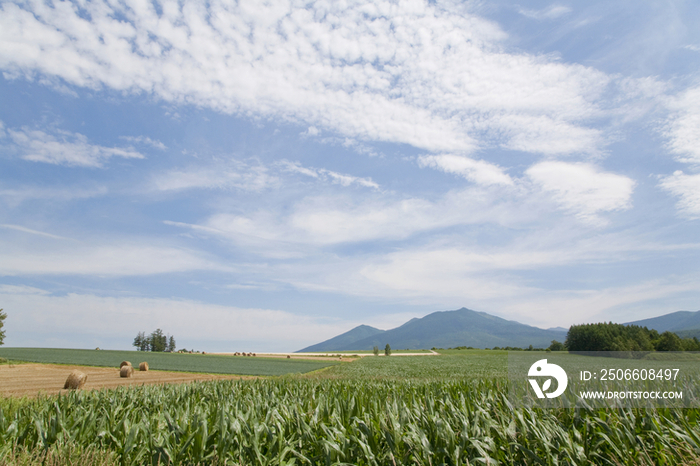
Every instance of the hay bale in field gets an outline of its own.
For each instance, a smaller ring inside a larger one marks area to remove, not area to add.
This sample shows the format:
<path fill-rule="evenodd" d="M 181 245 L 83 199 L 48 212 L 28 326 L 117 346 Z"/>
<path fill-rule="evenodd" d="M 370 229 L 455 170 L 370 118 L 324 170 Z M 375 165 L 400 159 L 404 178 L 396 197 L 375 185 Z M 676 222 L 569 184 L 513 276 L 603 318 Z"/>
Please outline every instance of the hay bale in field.
<path fill-rule="evenodd" d="M 287 355 L 287 359 L 291 359 L 291 356 L 289 355 Z"/>
<path fill-rule="evenodd" d="M 147 362 L 141 362 L 139 365 L 139 371 L 147 371 L 149 370 L 149 366 Z"/>
<path fill-rule="evenodd" d="M 120 377 L 124 378 L 128 378 L 133 376 L 134 370 L 132 366 L 130 365 L 124 365 L 120 370 Z"/>
<path fill-rule="evenodd" d="M 125 365 L 131 366 L 131 363 L 128 361 L 122 361 L 120 365 L 120 369 L 125 366 L 127 366 Z"/>
<path fill-rule="evenodd" d="M 64 389 L 81 389 L 85 384 L 87 380 L 87 375 L 84 373 L 77 370 L 73 370 L 69 375 L 64 385 Z"/>

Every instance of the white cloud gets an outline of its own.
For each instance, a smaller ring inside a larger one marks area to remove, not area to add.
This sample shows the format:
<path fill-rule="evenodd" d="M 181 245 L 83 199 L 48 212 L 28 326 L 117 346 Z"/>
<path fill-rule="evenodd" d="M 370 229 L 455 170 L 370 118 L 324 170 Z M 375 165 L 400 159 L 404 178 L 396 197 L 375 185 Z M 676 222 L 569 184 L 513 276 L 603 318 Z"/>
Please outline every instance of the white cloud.
<path fill-rule="evenodd" d="M 0 295 L 10 294 L 15 295 L 31 294 L 46 295 L 51 294 L 47 291 L 37 288 L 24 285 L 0 285 Z"/>
<path fill-rule="evenodd" d="M 417 159 L 420 167 L 429 167 L 441 170 L 445 172 L 459 175 L 477 184 L 486 185 L 513 185 L 513 181 L 499 166 L 480 160 L 474 160 L 467 157 L 451 154 L 443 154 L 431 156 L 421 156 Z"/>
<path fill-rule="evenodd" d="M 499 311 L 517 320 L 528 321 L 545 328 L 556 325 L 566 326 L 604 321 L 627 322 L 658 316 L 663 313 L 660 309 L 667 309 L 669 313 L 683 308 L 681 296 L 696 289 L 697 277 L 691 276 L 676 276 L 669 278 L 647 280 L 633 284 L 589 289 L 547 291 L 543 293 L 534 291 L 510 302 L 502 302 L 498 307 Z M 652 304 L 657 300 L 662 304 Z M 639 312 L 641 307 L 643 314 Z"/>
<path fill-rule="evenodd" d="M 681 171 L 676 171 L 672 175 L 666 176 L 661 179 L 660 186 L 674 195 L 681 198 L 678 202 L 677 207 L 681 214 L 690 218 L 700 218 L 700 174 L 693 175 L 685 174 Z"/>
<path fill-rule="evenodd" d="M 230 267 L 223 266 L 195 252 L 172 247 L 128 244 L 115 244 L 107 246 L 87 246 L 81 245 L 63 249 L 52 248 L 47 250 L 40 247 L 28 249 L 15 245 L 11 247 L 4 247 L 0 255 L 0 275 L 9 276 L 40 275 L 84 275 L 111 276 L 137 276 L 181 272 L 193 270 L 208 270 L 231 271 Z"/>
<path fill-rule="evenodd" d="M 0 228 L 10 229 L 13 230 L 40 236 L 56 239 L 70 239 L 64 237 L 48 233 L 27 228 L 19 225 L 7 224 L 0 224 Z"/>
<path fill-rule="evenodd" d="M 256 249 L 269 253 L 275 243 L 285 249 L 295 244 L 319 247 L 329 245 L 377 240 L 402 240 L 420 232 L 435 230 L 459 224 L 473 224 L 485 221 L 500 221 L 504 208 L 496 203 L 487 193 L 467 190 L 449 194 L 437 202 L 416 198 L 398 200 L 372 199 L 360 201 L 343 196 L 326 196 L 308 197 L 295 204 L 289 213 L 280 214 L 269 211 L 260 211 L 244 215 L 223 213 L 212 216 L 202 225 L 227 237 L 232 241 L 250 246 L 257 245 Z M 518 222 L 518 217 L 516 213 L 510 221 Z"/>
<path fill-rule="evenodd" d="M 510 149 L 533 153 L 539 153 L 551 156 L 562 155 L 568 155 L 582 151 L 595 154 L 604 141 L 600 130 L 578 126 L 562 120 L 557 121 L 547 116 L 536 117 L 528 115 L 511 114 L 503 116 L 499 120 L 502 133 L 511 135 L 501 146 Z"/>
<path fill-rule="evenodd" d="M 17 188 L 2 188 L 0 185 L 0 195 L 9 206 L 16 206 L 27 200 L 40 199 L 44 201 L 68 201 L 76 199 L 84 199 L 106 195 L 109 190 L 105 187 L 96 187 L 92 189 L 78 188 L 51 188 L 32 186 L 24 186 Z"/>
<path fill-rule="evenodd" d="M 596 152 L 604 140 L 586 125 L 604 114 L 598 102 L 612 78 L 591 68 L 555 62 L 547 57 L 502 52 L 501 41 L 507 36 L 494 24 L 468 13 L 463 6 L 435 5 L 427 2 L 331 3 L 298 4 L 281 0 L 262 5 L 258 2 L 231 3 L 217 0 L 204 4 L 164 2 L 160 13 L 152 5 L 135 2 L 91 2 L 78 7 L 69 3 L 4 3 L 0 10 L 0 66 L 8 76 L 45 76 L 77 86 L 153 94 L 167 101 L 192 103 L 224 112 L 285 119 L 308 125 L 308 135 L 325 129 L 353 139 L 404 143 L 436 152 L 467 152 L 490 145 L 544 153 Z M 566 12 L 566 7 L 554 5 L 539 15 L 553 18 Z"/>
<path fill-rule="evenodd" d="M 24 343 L 14 334 L 45 341 L 47 336 L 65 335 L 65 340 L 51 342 L 66 347 L 75 347 L 75 341 L 90 341 L 104 348 L 108 342 L 119 341 L 121 349 L 129 349 L 134 337 L 138 331 L 160 328 L 176 337 L 179 347 L 195 345 L 194 341 L 217 346 L 219 350 L 240 351 L 295 351 L 346 331 L 360 323 L 351 321 L 328 322 L 279 310 L 216 305 L 190 300 L 131 297 L 104 297 L 87 294 L 69 294 L 65 296 L 53 296 L 44 291 L 22 286 L 0 286 L 0 296 L 9 315 L 7 325 L 12 331 L 8 333 L 7 344 L 20 346 Z M 211 351 L 211 348 L 202 347 L 198 349 Z"/>
<path fill-rule="evenodd" d="M 158 140 L 151 139 L 150 137 L 142 136 L 135 137 L 131 136 L 121 136 L 120 138 L 133 143 L 139 143 L 151 146 L 157 149 L 161 150 L 165 150 L 168 148 L 165 144 Z"/>
<path fill-rule="evenodd" d="M 314 126 L 310 126 L 307 130 L 301 133 L 300 132 L 301 136 L 306 137 L 311 137 L 316 136 L 320 133 L 319 129 Z"/>
<path fill-rule="evenodd" d="M 667 105 L 671 113 L 662 132 L 669 140 L 668 148 L 677 155 L 677 160 L 684 163 L 700 165 L 700 87 L 695 87 L 687 90 L 677 96 L 669 98 Z"/>
<path fill-rule="evenodd" d="M 182 169 L 173 169 L 153 177 L 152 184 L 153 189 L 160 191 L 173 191 L 189 189 L 239 189 L 247 191 L 259 191 L 276 184 L 278 180 L 274 175 L 270 175 L 267 168 L 261 165 L 251 165 L 241 162 L 231 161 L 224 165 L 202 166 L 192 166 Z"/>
<path fill-rule="evenodd" d="M 552 194 L 555 200 L 565 209 L 573 213 L 579 218 L 588 222 L 599 223 L 604 222 L 596 215 L 600 213 L 627 209 L 631 207 L 631 198 L 635 184 L 633 180 L 624 176 L 600 171 L 597 167 L 589 164 L 577 163 L 567 163 L 555 161 L 545 161 L 532 166 L 526 170 L 526 175 L 544 191 Z"/>
<path fill-rule="evenodd" d="M 553 4 L 548 7 L 540 10 L 534 10 L 519 8 L 519 13 L 527 17 L 538 20 L 543 20 L 545 19 L 550 20 L 558 18 L 571 12 L 572 8 L 561 5 Z"/>
<path fill-rule="evenodd" d="M 402 295 L 404 300 L 439 296 L 452 299 L 457 298 L 469 303 L 491 299 L 513 297 L 523 293 L 524 287 L 502 277 L 498 279 L 484 270 L 492 267 L 493 263 L 484 268 L 483 257 L 454 248 L 428 251 L 403 251 L 387 255 L 381 260 L 363 266 L 358 272 L 355 286 L 363 290 L 362 294 L 378 293 L 385 295 Z M 474 267 L 480 268 L 479 273 L 474 273 Z M 481 262 L 478 266 L 474 261 Z"/>
<path fill-rule="evenodd" d="M 54 135 L 38 130 L 31 130 L 26 127 L 19 130 L 7 130 L 8 135 L 12 142 L 11 146 L 20 153 L 22 158 L 26 160 L 61 165 L 91 167 L 101 167 L 107 159 L 112 157 L 135 158 L 141 159 L 145 157 L 131 148 L 110 148 L 89 143 L 87 137 L 81 134 L 59 131 Z"/>
<path fill-rule="evenodd" d="M 319 179 L 330 179 L 332 183 L 339 184 L 343 186 L 349 186 L 354 184 L 375 189 L 379 189 L 379 185 L 370 178 L 364 178 L 351 175 L 338 173 L 330 170 L 304 167 L 298 162 L 290 162 L 285 160 L 280 162 L 280 167 L 287 171 L 299 173 L 308 176 Z"/>

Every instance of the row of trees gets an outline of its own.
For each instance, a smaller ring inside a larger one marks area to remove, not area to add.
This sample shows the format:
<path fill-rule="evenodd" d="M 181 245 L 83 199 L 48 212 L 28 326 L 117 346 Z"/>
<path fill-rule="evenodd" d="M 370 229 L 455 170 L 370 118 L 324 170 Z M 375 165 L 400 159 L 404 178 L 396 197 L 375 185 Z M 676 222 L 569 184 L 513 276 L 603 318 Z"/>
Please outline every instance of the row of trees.
<path fill-rule="evenodd" d="M 392 351 L 390 345 L 387 343 L 385 347 L 384 352 L 385 356 L 390 356 Z M 374 346 L 373 350 L 373 354 L 376 356 L 378 356 L 379 352 L 379 350 L 378 346 Z"/>
<path fill-rule="evenodd" d="M 660 334 L 658 331 L 634 325 L 615 324 L 610 322 L 593 324 L 575 325 L 570 327 L 564 346 L 570 351 L 700 351 L 700 341 L 696 338 L 682 338 L 673 332 L 667 331 Z"/>
<path fill-rule="evenodd" d="M 166 352 L 174 352 L 176 349 L 176 343 L 174 337 L 170 335 L 165 335 L 161 329 L 157 329 L 147 336 L 144 332 L 139 332 L 135 338 L 133 344 L 139 351 Z"/>
<path fill-rule="evenodd" d="M 3 330 L 4 324 L 4 320 L 6 319 L 7 315 L 7 314 L 3 312 L 3 309 L 0 309 L 0 345 L 4 344 L 5 330 Z"/>

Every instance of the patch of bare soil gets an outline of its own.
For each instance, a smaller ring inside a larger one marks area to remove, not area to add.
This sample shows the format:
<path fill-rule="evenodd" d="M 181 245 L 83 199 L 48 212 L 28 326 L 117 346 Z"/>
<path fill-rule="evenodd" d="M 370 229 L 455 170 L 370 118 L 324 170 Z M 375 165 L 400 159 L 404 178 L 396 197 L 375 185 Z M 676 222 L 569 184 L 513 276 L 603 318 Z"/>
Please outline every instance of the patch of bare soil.
<path fill-rule="evenodd" d="M 26 363 L 28 364 L 0 365 L 0 395 L 19 397 L 26 396 L 35 397 L 41 394 L 51 395 L 70 391 L 63 389 L 64 384 L 71 371 L 75 369 L 87 374 L 88 378 L 83 390 L 150 384 L 179 383 L 195 381 L 226 379 L 255 378 L 229 375 L 213 374 L 203 374 L 161 371 L 140 371 L 136 367 L 131 378 L 121 378 L 119 368 Z"/>

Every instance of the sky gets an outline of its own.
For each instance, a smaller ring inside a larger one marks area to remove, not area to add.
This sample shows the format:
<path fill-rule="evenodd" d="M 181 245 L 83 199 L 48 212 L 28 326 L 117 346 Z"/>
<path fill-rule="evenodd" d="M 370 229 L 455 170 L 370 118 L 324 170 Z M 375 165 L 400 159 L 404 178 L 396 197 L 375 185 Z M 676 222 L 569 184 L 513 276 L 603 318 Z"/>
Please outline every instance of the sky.
<path fill-rule="evenodd" d="M 5 346 L 129 349 L 137 332 L 160 329 L 176 338 L 178 348 L 212 351 L 295 351 L 364 324 L 387 329 L 432 312 L 466 307 L 542 328 L 603 321 L 627 322 L 700 307 L 700 3 L 692 1 L 415 1 L 249 1 L 29 0 L 0 2 L 0 306 L 7 313 Z"/>

